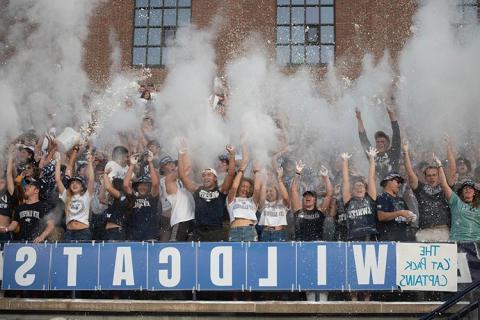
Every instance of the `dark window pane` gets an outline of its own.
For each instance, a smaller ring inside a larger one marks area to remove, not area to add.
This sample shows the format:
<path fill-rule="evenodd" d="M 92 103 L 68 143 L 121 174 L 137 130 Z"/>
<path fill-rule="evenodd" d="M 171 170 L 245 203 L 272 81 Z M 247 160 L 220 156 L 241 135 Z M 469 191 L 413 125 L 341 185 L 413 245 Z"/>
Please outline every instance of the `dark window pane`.
<path fill-rule="evenodd" d="M 145 63 L 146 48 L 134 48 L 133 51 L 133 65 L 144 65 Z"/>
<path fill-rule="evenodd" d="M 314 44 L 318 43 L 319 39 L 319 30 L 318 26 L 307 26 L 306 29 L 306 43 L 313 44 Z"/>
<path fill-rule="evenodd" d="M 135 26 L 146 26 L 148 21 L 148 10 L 142 9 L 138 9 L 136 10 L 135 11 Z"/>
<path fill-rule="evenodd" d="M 324 43 L 334 43 L 334 30 L 333 26 L 322 26 L 321 29 L 321 42 Z"/>
<path fill-rule="evenodd" d="M 149 29 L 148 38 L 148 44 L 156 46 L 157 45 L 161 45 L 161 28 L 151 28 Z"/>
<path fill-rule="evenodd" d="M 319 8 L 317 7 L 307 7 L 306 10 L 306 23 L 309 24 L 319 24 Z"/>
<path fill-rule="evenodd" d="M 151 9 L 150 12 L 149 25 L 152 26 L 161 26 L 162 24 L 162 10 L 160 9 Z"/>
<path fill-rule="evenodd" d="M 321 0 L 321 4 L 328 5 L 332 5 L 334 4 L 334 0 Z"/>
<path fill-rule="evenodd" d="M 306 10 L 302 7 L 295 7 L 293 8 L 292 9 L 292 23 L 295 24 L 300 24 L 304 23 L 304 10 Z"/>
<path fill-rule="evenodd" d="M 296 64 L 300 64 L 304 63 L 304 56 L 305 58 L 304 47 L 302 46 L 292 46 L 292 63 Z"/>
<path fill-rule="evenodd" d="M 165 9 L 164 12 L 164 21 L 163 25 L 166 26 L 175 26 L 176 24 L 176 9 Z"/>
<path fill-rule="evenodd" d="M 150 6 L 153 7 L 162 7 L 163 5 L 163 0 L 150 0 Z"/>
<path fill-rule="evenodd" d="M 175 37 L 175 30 L 173 29 L 163 29 L 164 33 L 163 34 L 163 46 L 168 46 L 173 44 Z"/>
<path fill-rule="evenodd" d="M 305 1 L 303 0 L 291 0 L 292 5 L 304 5 Z"/>
<path fill-rule="evenodd" d="M 288 46 L 278 46 L 277 49 L 277 53 L 276 60 L 278 64 L 283 65 L 290 63 L 290 47 Z"/>
<path fill-rule="evenodd" d="M 334 52 L 334 46 L 321 46 L 321 63 L 329 63 L 333 62 Z"/>
<path fill-rule="evenodd" d="M 288 7 L 278 7 L 277 10 L 277 24 L 290 24 L 290 8 Z"/>
<path fill-rule="evenodd" d="M 148 7 L 148 0 L 136 0 L 135 2 L 135 6 L 138 7 Z"/>
<path fill-rule="evenodd" d="M 134 45 L 137 46 L 147 45 L 147 29 L 145 28 L 140 28 L 142 29 L 136 28 L 134 32 Z"/>
<path fill-rule="evenodd" d="M 148 48 L 147 63 L 149 65 L 159 65 L 160 63 L 160 48 Z"/>
<path fill-rule="evenodd" d="M 277 0 L 277 5 L 288 5 L 290 4 L 290 0 Z"/>
<path fill-rule="evenodd" d="M 283 27 L 279 26 L 278 28 L 277 26 L 277 43 L 280 44 L 288 44 L 290 40 L 290 27 Z"/>
<path fill-rule="evenodd" d="M 305 30 L 303 26 L 295 26 L 293 27 L 292 28 L 292 43 L 297 43 L 302 44 L 304 43 L 305 35 Z"/>
<path fill-rule="evenodd" d="M 319 0 L 306 0 L 306 4 L 309 5 L 317 5 L 319 4 Z"/>
<path fill-rule="evenodd" d="M 167 7 L 176 7 L 176 2 L 178 1 L 174 0 L 164 0 L 164 6 Z"/>
<path fill-rule="evenodd" d="M 320 63 L 320 46 L 307 46 L 306 49 L 306 63 L 312 64 L 316 64 Z"/>
<path fill-rule="evenodd" d="M 189 9 L 179 9 L 178 12 L 178 25 L 181 26 L 186 26 L 190 24 L 191 10 Z"/>
<path fill-rule="evenodd" d="M 321 23 L 324 24 L 333 24 L 334 22 L 334 12 L 333 7 L 321 7 Z"/>
<path fill-rule="evenodd" d="M 191 5 L 191 0 L 179 0 L 178 3 L 179 6 L 186 6 L 190 7 Z"/>

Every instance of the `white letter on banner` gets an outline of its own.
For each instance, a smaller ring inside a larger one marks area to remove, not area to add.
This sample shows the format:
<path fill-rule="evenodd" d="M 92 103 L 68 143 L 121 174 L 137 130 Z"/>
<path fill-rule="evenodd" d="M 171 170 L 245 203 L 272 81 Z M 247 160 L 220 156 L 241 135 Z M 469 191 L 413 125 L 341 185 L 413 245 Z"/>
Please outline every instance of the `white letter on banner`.
<path fill-rule="evenodd" d="M 317 285 L 326 285 L 327 283 L 327 274 L 326 276 L 327 270 L 327 266 L 326 268 L 327 263 L 326 246 L 317 246 Z"/>
<path fill-rule="evenodd" d="M 457 266 L 459 273 L 458 279 L 458 283 L 471 283 L 472 281 L 471 273 L 469 269 L 467 255 L 465 252 L 459 252 L 457 255 Z"/>
<path fill-rule="evenodd" d="M 35 279 L 35 274 L 25 274 L 33 268 L 36 263 L 36 259 L 37 257 L 35 249 L 32 247 L 22 247 L 17 251 L 16 256 L 16 262 L 26 261 L 15 271 L 15 280 L 18 285 L 23 286 L 28 286 L 32 285 Z"/>
<path fill-rule="evenodd" d="M 134 285 L 133 263 L 132 260 L 131 247 L 118 247 L 117 249 L 115 263 L 114 268 L 114 272 L 113 285 L 120 286 L 124 279 L 127 285 Z"/>
<path fill-rule="evenodd" d="M 62 254 L 67 255 L 67 286 L 76 286 L 77 284 L 76 277 L 77 279 L 77 257 L 82 254 L 82 247 L 65 247 Z"/>
<path fill-rule="evenodd" d="M 379 253 L 378 262 L 376 256 L 375 249 L 375 245 L 366 245 L 366 250 L 365 259 L 363 256 L 362 245 L 353 245 L 353 250 L 358 284 L 366 285 L 370 283 L 370 273 L 372 273 L 373 284 L 384 284 L 385 280 L 386 265 L 387 261 L 387 257 L 388 245 L 379 245 Z"/>
<path fill-rule="evenodd" d="M 268 269 L 267 278 L 260 278 L 259 281 L 259 286 L 277 286 L 277 247 L 268 247 L 268 256 L 267 265 Z"/>
<path fill-rule="evenodd" d="M 168 276 L 168 270 L 159 270 L 158 275 L 160 284 L 165 287 L 174 287 L 178 285 L 180 281 L 181 262 L 181 258 L 180 253 L 178 249 L 173 247 L 169 247 L 162 249 L 159 253 L 159 263 L 168 263 L 169 257 L 171 257 L 171 264 L 170 268 L 171 272 L 171 277 Z"/>
<path fill-rule="evenodd" d="M 221 247 L 216 247 L 212 249 L 210 257 L 210 273 L 212 284 L 219 286 L 231 286 L 233 281 L 232 280 L 232 247 L 223 246 Z M 220 276 L 220 255 L 223 263 L 223 277 Z"/>

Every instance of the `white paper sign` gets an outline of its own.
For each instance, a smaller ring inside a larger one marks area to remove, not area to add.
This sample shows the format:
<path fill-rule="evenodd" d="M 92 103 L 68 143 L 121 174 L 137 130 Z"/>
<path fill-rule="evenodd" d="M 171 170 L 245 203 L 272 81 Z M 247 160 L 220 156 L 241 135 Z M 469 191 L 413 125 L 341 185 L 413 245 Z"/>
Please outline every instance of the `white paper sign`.
<path fill-rule="evenodd" d="M 396 249 L 397 259 L 397 284 L 403 290 L 436 291 L 457 291 L 457 244 L 431 243 L 397 243 Z"/>

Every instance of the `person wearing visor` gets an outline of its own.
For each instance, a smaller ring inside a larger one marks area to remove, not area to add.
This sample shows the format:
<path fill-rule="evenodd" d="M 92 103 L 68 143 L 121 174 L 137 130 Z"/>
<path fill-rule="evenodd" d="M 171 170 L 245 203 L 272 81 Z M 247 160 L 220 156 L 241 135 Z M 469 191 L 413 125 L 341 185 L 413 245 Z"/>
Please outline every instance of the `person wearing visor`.
<path fill-rule="evenodd" d="M 92 240 L 92 235 L 89 227 L 90 211 L 90 205 L 95 189 L 95 181 L 93 165 L 94 157 L 89 151 L 87 154 L 87 182 L 83 176 L 77 175 L 69 179 L 67 187 L 64 185 L 61 175 L 61 167 L 60 154 L 56 152 L 55 180 L 60 195 L 60 199 L 64 202 L 65 206 L 66 224 L 66 230 L 64 237 L 64 241 L 85 241 Z"/>
<path fill-rule="evenodd" d="M 229 155 L 229 162 L 228 173 L 223 183 L 218 187 L 218 175 L 215 169 L 209 168 L 202 170 L 201 175 L 202 184 L 198 185 L 192 181 L 188 174 L 189 160 L 187 154 L 186 141 L 182 141 L 182 145 L 179 151 L 178 160 L 178 171 L 179 177 L 188 191 L 192 192 L 195 204 L 195 217 L 193 231 L 193 241 L 222 241 L 226 239 L 223 230 L 223 224 L 227 194 L 233 182 L 235 170 L 235 148 L 231 145 L 227 145 L 226 149 Z"/>
<path fill-rule="evenodd" d="M 377 229 L 379 233 L 378 240 L 383 241 L 408 241 L 407 232 L 407 224 L 416 221 L 416 216 L 413 212 L 409 210 L 407 205 L 403 198 L 398 195 L 402 184 L 404 181 L 403 177 L 399 174 L 395 172 L 389 172 L 382 180 L 380 184 L 383 188 L 384 192 L 377 198 L 377 216 L 378 224 Z"/>
<path fill-rule="evenodd" d="M 450 240 L 459 241 L 480 241 L 480 190 L 477 189 L 473 180 L 467 179 L 462 181 L 457 192 L 454 192 L 448 183 L 440 160 L 434 154 L 434 160 L 438 167 L 440 183 L 450 206 L 451 216 L 451 225 Z"/>
<path fill-rule="evenodd" d="M 162 210 L 159 204 L 159 179 L 153 163 L 154 157 L 152 152 L 148 151 L 147 161 L 149 165 L 150 176 L 140 176 L 135 183 L 131 183 L 134 169 L 138 162 L 139 158 L 139 154 L 135 154 L 130 157 L 130 162 L 128 170 L 125 177 L 123 187 L 126 194 L 130 197 L 133 204 L 133 208 L 132 212 L 127 219 L 127 236 L 128 240 L 137 241 L 157 241 L 159 238 L 159 216 L 158 212 Z"/>

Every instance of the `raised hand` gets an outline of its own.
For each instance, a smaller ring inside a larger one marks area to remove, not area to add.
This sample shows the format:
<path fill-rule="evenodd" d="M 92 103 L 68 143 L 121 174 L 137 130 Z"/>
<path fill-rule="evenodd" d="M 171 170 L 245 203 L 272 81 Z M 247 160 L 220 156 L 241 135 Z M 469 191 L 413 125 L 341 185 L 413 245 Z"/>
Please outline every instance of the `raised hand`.
<path fill-rule="evenodd" d="M 279 167 L 277 170 L 277 175 L 278 179 L 282 179 L 283 177 L 284 171 L 283 167 Z"/>
<path fill-rule="evenodd" d="M 188 146 L 187 141 L 185 137 L 182 137 L 180 140 L 180 144 L 178 152 L 181 154 L 185 153 L 188 149 Z"/>
<path fill-rule="evenodd" d="M 301 174 L 305 166 L 305 165 L 301 160 L 297 160 L 299 161 L 296 161 L 296 172 L 297 174 Z"/>
<path fill-rule="evenodd" d="M 229 144 L 226 145 L 226 152 L 227 150 L 228 154 L 233 155 L 235 155 L 235 147 L 233 145 Z"/>
<path fill-rule="evenodd" d="M 324 166 L 322 165 L 319 172 L 321 176 L 325 178 L 326 176 L 327 178 L 328 174 L 329 170 Z"/>
<path fill-rule="evenodd" d="M 95 159 L 95 157 L 89 150 L 87 153 L 87 158 L 86 156 L 88 163 L 93 163 Z"/>
<path fill-rule="evenodd" d="M 355 107 L 355 114 L 357 119 L 360 120 L 362 119 L 361 112 L 359 108 L 357 107 Z"/>
<path fill-rule="evenodd" d="M 366 152 L 369 157 L 374 159 L 377 155 L 378 154 L 378 150 L 377 149 L 373 147 L 369 147 L 368 151 Z"/>
<path fill-rule="evenodd" d="M 132 165 L 136 165 L 138 162 L 139 158 L 139 154 L 137 153 L 133 154 L 132 154 L 129 159 L 130 160 L 130 164 Z"/>
<path fill-rule="evenodd" d="M 349 152 L 345 152 L 340 155 L 340 156 L 344 161 L 348 161 L 352 156 L 352 154 L 347 153 Z"/>
<path fill-rule="evenodd" d="M 440 159 L 434 154 L 432 154 L 432 157 L 435 164 L 439 167 L 443 166 L 442 165 L 442 163 Z"/>
<path fill-rule="evenodd" d="M 57 151 L 56 153 L 55 151 L 54 158 L 55 159 L 57 163 L 59 163 L 61 159 L 61 154 Z"/>
<path fill-rule="evenodd" d="M 147 162 L 149 162 L 149 163 L 153 161 L 154 157 L 153 151 L 152 153 L 149 149 L 147 152 Z"/>

